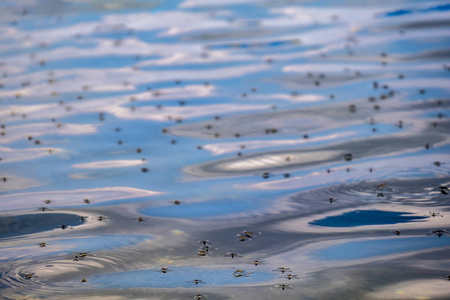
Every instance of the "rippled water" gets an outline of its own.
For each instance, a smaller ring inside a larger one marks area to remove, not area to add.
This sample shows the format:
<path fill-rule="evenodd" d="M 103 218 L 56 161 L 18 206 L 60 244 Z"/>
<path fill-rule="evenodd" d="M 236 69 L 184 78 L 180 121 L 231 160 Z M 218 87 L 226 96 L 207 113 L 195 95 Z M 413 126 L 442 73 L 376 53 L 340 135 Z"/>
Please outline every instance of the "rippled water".
<path fill-rule="evenodd" d="M 411 1 L 193 0 L 165 1 L 3 0 L 0 7 L 0 299 L 438 299 L 450 299 L 449 223 L 450 117 L 450 3 L 445 1 Z"/>

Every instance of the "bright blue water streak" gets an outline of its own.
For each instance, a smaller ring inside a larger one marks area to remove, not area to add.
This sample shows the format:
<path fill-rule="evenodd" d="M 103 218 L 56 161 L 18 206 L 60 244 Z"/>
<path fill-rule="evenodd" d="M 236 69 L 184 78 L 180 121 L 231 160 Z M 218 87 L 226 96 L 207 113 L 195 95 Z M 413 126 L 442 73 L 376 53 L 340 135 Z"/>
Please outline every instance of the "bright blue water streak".
<path fill-rule="evenodd" d="M 358 210 L 349 212 L 336 216 L 330 216 L 323 219 L 313 221 L 308 224 L 319 226 L 334 227 L 352 227 L 370 225 L 376 225 L 393 224 L 410 222 L 418 220 L 426 219 L 428 217 L 418 216 L 404 216 L 411 213 L 401 212 L 397 212 L 374 210 Z"/>

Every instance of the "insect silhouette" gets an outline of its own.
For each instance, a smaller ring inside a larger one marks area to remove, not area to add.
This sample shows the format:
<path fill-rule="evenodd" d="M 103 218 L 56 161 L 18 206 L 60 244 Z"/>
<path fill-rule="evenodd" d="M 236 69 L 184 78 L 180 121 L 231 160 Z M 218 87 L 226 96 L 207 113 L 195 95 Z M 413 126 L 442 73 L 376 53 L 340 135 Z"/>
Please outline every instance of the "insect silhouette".
<path fill-rule="evenodd" d="M 208 245 L 207 245 L 205 246 L 204 246 L 200 249 L 198 250 L 202 250 L 206 252 L 207 253 L 211 252 L 212 250 L 216 250 L 219 248 L 214 248 Z"/>
<path fill-rule="evenodd" d="M 240 277 L 250 277 L 250 273 L 251 274 L 254 272 L 249 272 L 245 270 L 241 269 L 233 268 L 235 270 L 232 274 L 233 276 L 237 278 Z"/>
<path fill-rule="evenodd" d="M 353 154 L 352 153 L 348 153 L 344 155 L 344 159 L 347 161 L 351 161 L 353 158 Z"/>
<path fill-rule="evenodd" d="M 289 285 L 285 284 L 280 284 L 273 286 L 273 288 L 277 288 L 283 290 L 287 289 L 291 289 L 293 288 Z"/>
<path fill-rule="evenodd" d="M 433 231 L 427 235 L 436 235 L 440 238 L 442 236 L 446 234 L 446 231 L 444 230 L 437 230 Z"/>
<path fill-rule="evenodd" d="M 91 203 L 89 199 L 84 199 L 83 202 L 87 204 Z"/>
<path fill-rule="evenodd" d="M 253 264 L 255 266 L 262 265 L 266 264 L 262 261 L 256 260 L 254 260 L 250 263 Z"/>
<path fill-rule="evenodd" d="M 206 297 L 207 296 L 200 294 L 198 294 L 194 296 L 194 299 L 197 300 L 205 299 Z"/>
<path fill-rule="evenodd" d="M 80 252 L 74 255 L 73 261 L 80 261 L 84 260 L 87 256 L 92 256 L 94 255 L 90 254 L 89 255 L 90 251 L 86 252 Z"/>
<path fill-rule="evenodd" d="M 299 279 L 298 276 L 298 275 L 293 274 L 289 273 L 291 274 L 287 274 L 283 276 L 279 276 L 285 278 L 289 280 L 295 279 Z"/>
<path fill-rule="evenodd" d="M 261 234 L 261 232 L 253 232 L 244 230 L 243 233 L 239 234 L 238 234 L 234 237 L 239 241 L 243 241 L 250 240 L 257 235 Z"/>
<path fill-rule="evenodd" d="M 442 217 L 444 216 L 439 213 L 441 212 L 429 212 L 429 214 L 430 216 L 435 217 L 440 216 L 438 217 Z"/>
<path fill-rule="evenodd" d="M 171 203 L 175 205 L 179 205 L 183 203 L 184 202 L 179 200 L 176 200 L 172 201 L 168 201 Z"/>
<path fill-rule="evenodd" d="M 208 240 L 200 240 L 202 241 L 198 241 L 197 243 L 205 246 L 208 245 L 213 244 Z"/>
<path fill-rule="evenodd" d="M 58 226 L 63 230 L 67 229 L 68 227 L 69 229 L 69 226 L 64 224 Z M 72 227 L 71 229 L 73 229 Z"/>
<path fill-rule="evenodd" d="M 291 271 L 291 269 L 287 267 L 280 267 L 272 271 L 277 271 L 283 273 L 288 272 L 286 271 Z"/>
<path fill-rule="evenodd" d="M 99 221 L 107 221 L 107 217 L 100 215 L 97 217 L 98 222 Z"/>
<path fill-rule="evenodd" d="M 80 282 L 84 282 L 83 283 L 88 281 L 84 278 L 80 280 L 82 281 Z"/>
<path fill-rule="evenodd" d="M 79 216 L 78 219 L 80 222 L 85 222 L 86 221 L 88 217 L 86 216 Z"/>
<path fill-rule="evenodd" d="M 393 233 L 391 234 L 399 236 L 403 234 L 405 234 L 405 232 L 404 231 L 396 230 L 391 232 Z"/>
<path fill-rule="evenodd" d="M 439 189 L 439 190 L 442 194 L 446 195 L 450 192 L 449 191 L 448 187 L 444 186 L 440 186 Z"/>
<path fill-rule="evenodd" d="M 201 256 L 202 257 L 207 256 L 208 252 L 206 250 L 200 249 L 199 249 L 196 254 L 197 256 Z"/>
<path fill-rule="evenodd" d="M 147 218 L 139 217 L 137 218 L 132 219 L 135 220 L 139 222 L 144 222 L 148 219 Z"/>
<path fill-rule="evenodd" d="M 186 281 L 189 282 L 196 284 L 196 285 L 200 283 L 207 283 L 199 279 L 194 279 L 190 281 Z"/>
<path fill-rule="evenodd" d="M 228 252 L 225 256 L 224 254 L 225 257 L 228 256 L 232 258 L 239 257 L 243 257 L 238 253 L 232 253 Z"/>
<path fill-rule="evenodd" d="M 22 273 L 19 275 L 23 278 L 28 280 L 34 278 L 39 276 L 33 275 L 36 273 Z"/>
<path fill-rule="evenodd" d="M 383 197 L 385 196 L 383 192 L 384 188 L 386 185 L 386 183 L 378 185 L 376 189 L 377 197 Z"/>
<path fill-rule="evenodd" d="M 48 246 L 46 245 L 51 245 L 45 242 L 40 242 L 42 243 L 37 243 L 37 245 L 40 245 L 38 246 L 42 248 Z"/>
<path fill-rule="evenodd" d="M 159 269 L 159 272 L 164 273 L 165 273 L 173 271 L 173 270 L 168 269 L 170 268 L 163 267 Z"/>
<path fill-rule="evenodd" d="M 332 203 L 336 201 L 333 197 L 330 197 L 328 201 L 330 202 L 328 203 Z"/>
<path fill-rule="evenodd" d="M 46 207 L 41 207 L 37 209 L 44 212 L 47 211 L 51 211 L 53 210 Z"/>

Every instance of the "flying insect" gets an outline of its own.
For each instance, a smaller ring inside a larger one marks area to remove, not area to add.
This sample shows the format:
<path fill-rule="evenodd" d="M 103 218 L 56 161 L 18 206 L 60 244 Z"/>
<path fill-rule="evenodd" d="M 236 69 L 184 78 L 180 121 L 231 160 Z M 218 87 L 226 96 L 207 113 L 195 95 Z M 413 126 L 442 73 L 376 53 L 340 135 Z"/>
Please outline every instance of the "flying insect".
<path fill-rule="evenodd" d="M 272 271 L 277 271 L 283 273 L 288 272 L 286 271 L 291 271 L 291 269 L 287 267 L 279 267 L 279 268 Z"/>
<path fill-rule="evenodd" d="M 449 190 L 447 186 L 439 186 L 439 190 L 442 194 L 447 195 L 449 192 Z"/>
<path fill-rule="evenodd" d="M 166 272 L 174 271 L 169 269 L 170 268 L 163 267 L 159 269 L 159 272 L 164 273 L 168 273 Z"/>
<path fill-rule="evenodd" d="M 282 290 L 288 289 L 292 289 L 293 288 L 289 285 L 285 284 L 279 284 L 272 287 L 274 288 L 278 288 Z"/>
<path fill-rule="evenodd" d="M 195 283 L 193 284 L 206 283 L 199 279 L 194 279 L 190 281 L 186 281 L 188 282 Z"/>
<path fill-rule="evenodd" d="M 396 230 L 391 232 L 393 233 L 391 234 L 399 236 L 402 234 L 406 234 L 405 233 L 404 231 Z"/>
<path fill-rule="evenodd" d="M 261 264 L 261 265 L 266 264 L 262 261 L 256 260 L 254 260 L 250 263 L 253 264 L 255 266 L 257 266 Z"/>
<path fill-rule="evenodd" d="M 445 235 L 446 231 L 444 230 L 437 230 L 433 231 L 427 235 L 436 235 L 440 238 L 441 236 Z"/>
<path fill-rule="evenodd" d="M 27 280 L 34 278 L 39 276 L 33 275 L 36 273 L 21 273 L 20 276 L 25 279 L 29 279 Z"/>
<path fill-rule="evenodd" d="M 237 257 L 243 257 L 238 253 L 233 253 L 227 252 L 227 254 L 223 256 L 228 256 L 232 258 Z"/>
<path fill-rule="evenodd" d="M 429 215 L 433 217 L 439 216 L 442 217 L 444 216 L 439 213 L 441 212 L 429 212 Z"/>
<path fill-rule="evenodd" d="M 241 269 L 233 268 L 235 271 L 231 274 L 235 277 L 250 277 L 249 275 L 253 273 L 254 272 L 248 272 L 245 270 Z"/>
<path fill-rule="evenodd" d="M 279 276 L 285 278 L 289 280 L 294 279 L 299 279 L 298 276 L 298 275 L 293 274 L 289 273 L 291 274 L 287 274 L 283 276 Z"/>

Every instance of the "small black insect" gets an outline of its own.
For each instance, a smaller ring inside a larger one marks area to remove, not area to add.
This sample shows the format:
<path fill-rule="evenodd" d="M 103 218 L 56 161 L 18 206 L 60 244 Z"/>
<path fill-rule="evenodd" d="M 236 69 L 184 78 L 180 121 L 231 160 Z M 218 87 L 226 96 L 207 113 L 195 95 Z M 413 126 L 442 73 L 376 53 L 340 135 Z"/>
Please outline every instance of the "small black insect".
<path fill-rule="evenodd" d="M 232 258 L 239 257 L 243 257 L 238 253 L 231 253 L 229 252 L 225 255 L 223 256 L 228 256 Z"/>
<path fill-rule="evenodd" d="M 344 155 L 344 159 L 347 161 L 351 161 L 353 158 L 353 154 L 352 153 L 348 153 Z"/>
<path fill-rule="evenodd" d="M 170 272 L 173 271 L 168 268 L 164 267 L 163 267 L 159 269 L 159 272 L 164 273 Z"/>
<path fill-rule="evenodd" d="M 405 232 L 404 231 L 396 230 L 391 232 L 393 233 L 391 234 L 399 236 L 403 234 L 405 234 Z"/>
<path fill-rule="evenodd" d="M 289 280 L 296 279 L 300 279 L 297 277 L 299 276 L 291 273 L 290 274 L 286 274 L 286 275 L 282 276 L 280 276 Z"/>
<path fill-rule="evenodd" d="M 194 279 L 190 281 L 186 281 L 189 282 L 191 282 L 195 284 L 204 283 L 205 283 L 205 282 L 199 279 Z"/>
<path fill-rule="evenodd" d="M 36 273 L 22 273 L 19 275 L 23 278 L 28 280 L 34 278 L 39 276 L 33 275 Z"/>
<path fill-rule="evenodd" d="M 288 272 L 286 271 L 291 271 L 291 269 L 287 267 L 279 267 L 279 268 L 272 271 L 277 271 L 283 273 Z"/>
<path fill-rule="evenodd" d="M 439 189 L 440 192 L 445 195 L 448 195 L 449 191 L 448 187 L 444 186 L 440 186 Z"/>
<path fill-rule="evenodd" d="M 440 238 L 442 236 L 446 234 L 446 231 L 444 230 L 437 230 L 433 231 L 427 235 L 436 235 Z"/>
<path fill-rule="evenodd" d="M 250 263 L 253 264 L 255 266 L 257 266 L 261 264 L 261 265 L 266 264 L 262 261 L 256 260 L 254 260 Z"/>
<path fill-rule="evenodd" d="M 293 288 L 289 285 L 285 284 L 279 284 L 272 287 L 274 288 L 278 288 L 282 290 L 288 289 L 292 289 Z"/>

